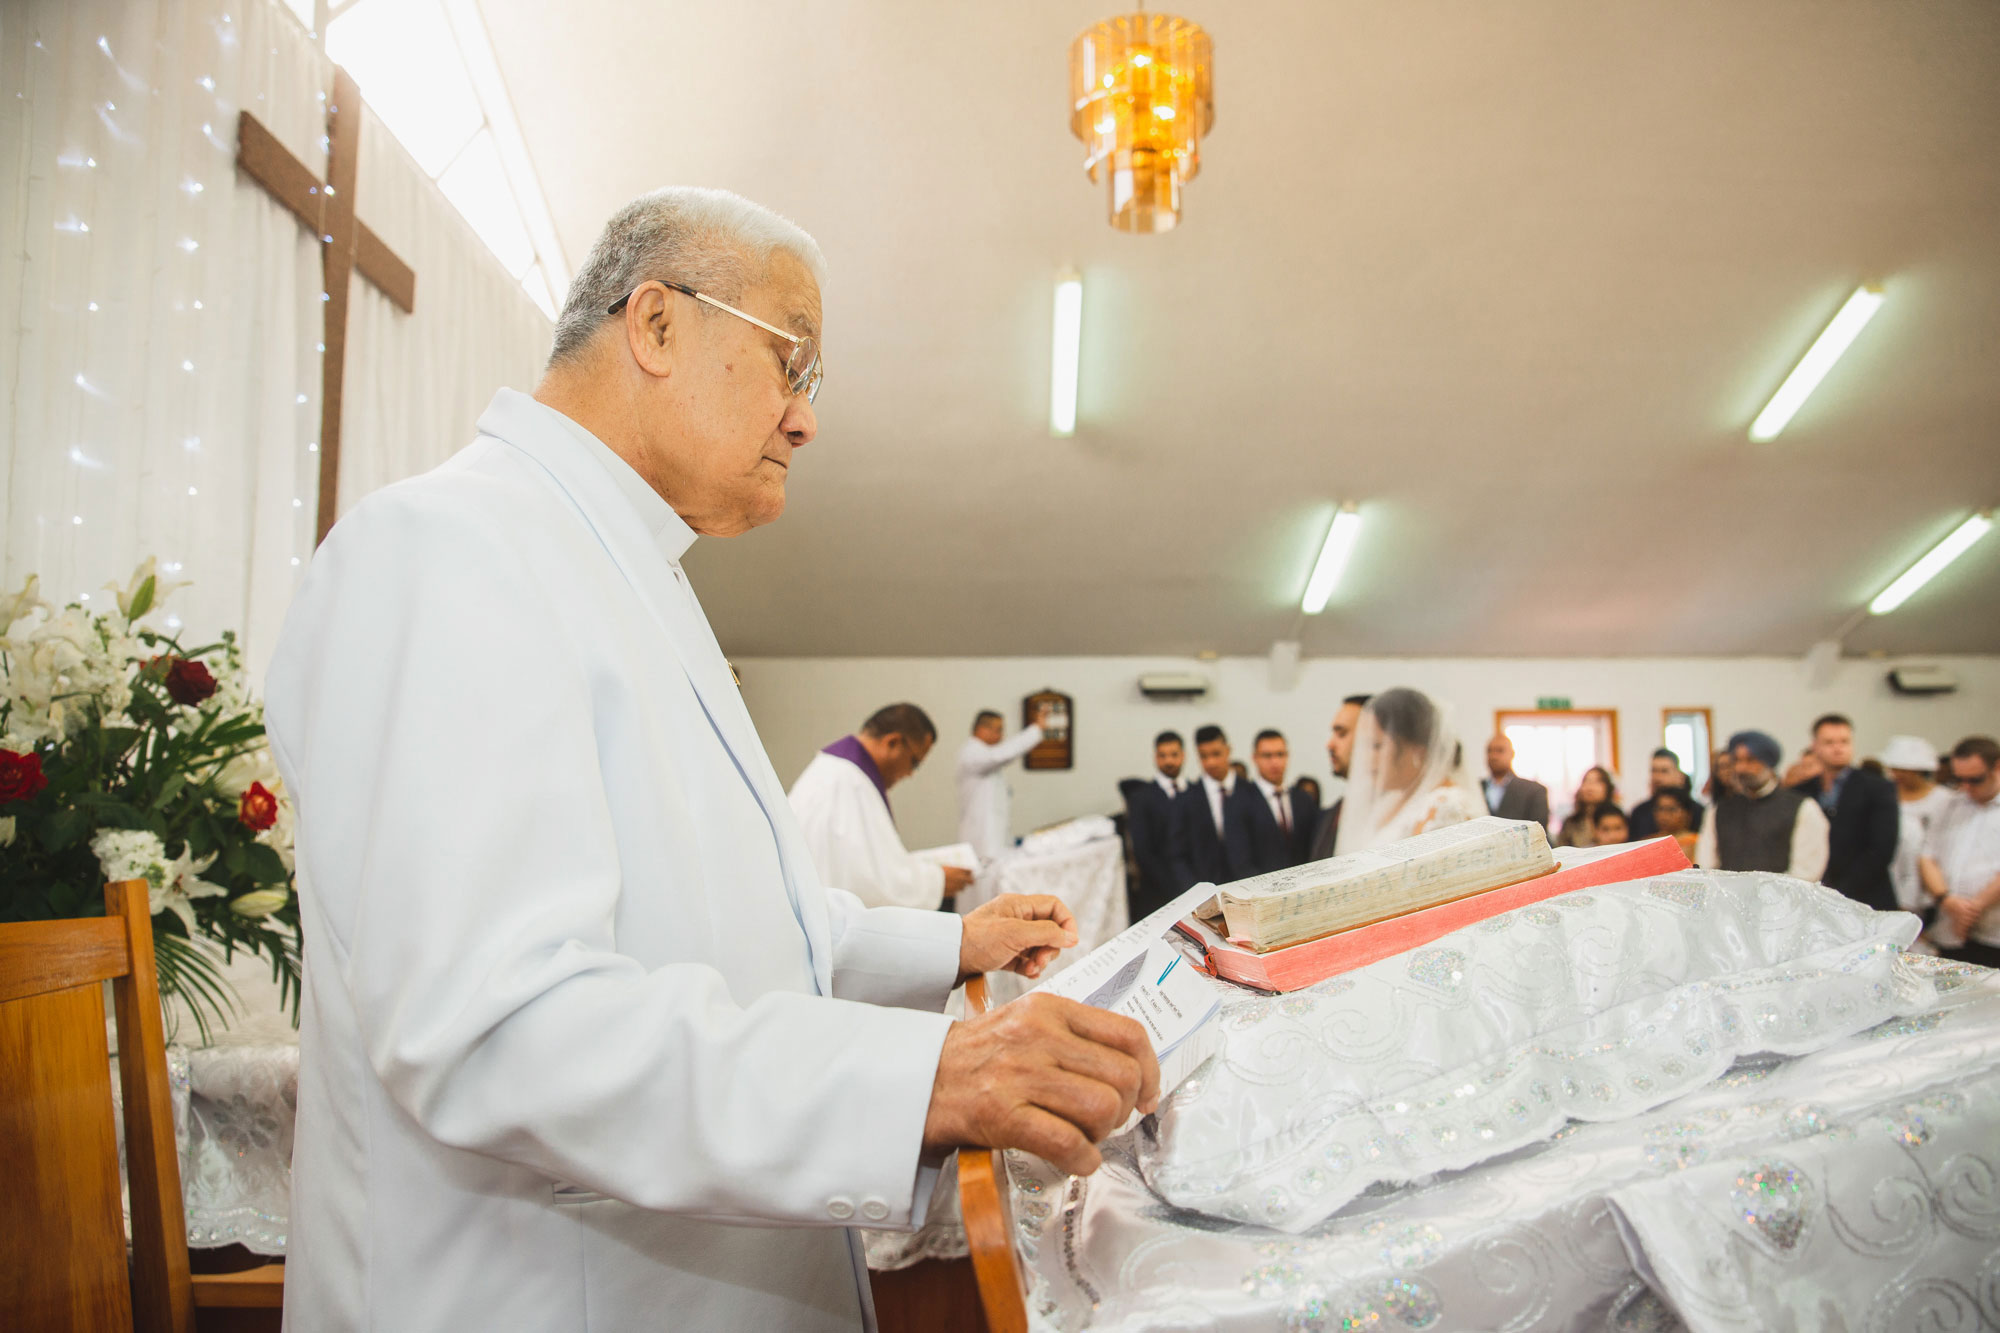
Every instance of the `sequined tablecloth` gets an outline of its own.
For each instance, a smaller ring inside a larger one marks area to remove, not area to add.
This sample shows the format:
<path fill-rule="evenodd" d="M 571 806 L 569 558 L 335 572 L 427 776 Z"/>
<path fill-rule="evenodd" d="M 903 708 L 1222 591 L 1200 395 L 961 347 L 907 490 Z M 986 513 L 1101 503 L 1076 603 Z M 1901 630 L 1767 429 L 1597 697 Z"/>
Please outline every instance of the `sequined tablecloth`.
<path fill-rule="evenodd" d="M 1032 1325 L 1043 1333 L 1156 1329 L 1253 1330 L 1696 1330 L 1817 1330 L 1821 1333 L 2000 1328 L 2000 973 L 1897 952 L 1882 1000 L 1898 1012 L 1859 1031 L 1832 1027 L 1825 1007 L 1859 976 L 1835 966 L 1798 967 L 1799 997 L 1819 985 L 1820 1012 L 1795 1002 L 1766 1024 L 1762 991 L 1742 1017 L 1753 1027 L 1818 1028 L 1831 1035 L 1810 1051 L 1740 1055 L 1721 1076 L 1663 1102 L 1610 1108 L 1581 1083 L 1574 1104 L 1594 1109 L 1545 1136 L 1463 1169 L 1377 1180 L 1323 1221 L 1294 1230 L 1168 1204 L 1147 1181 L 1159 1169 L 1157 1127 L 1145 1125 L 1106 1144 L 1106 1166 L 1091 1178 L 1069 1178 L 1026 1156 L 1009 1155 L 1020 1249 L 1030 1268 Z M 1223 1013 L 1235 1040 L 1261 1039 L 1263 1056 L 1229 1076 L 1279 1070 L 1274 1026 L 1304 1021 L 1263 1000 L 1237 998 Z M 1300 1158 L 1291 1178 L 1308 1183 L 1348 1170 L 1347 1161 L 1318 1165 Z M 1798 947 L 1823 952 L 1825 921 L 1806 917 Z M 1383 1109 L 1384 1162 L 1398 1130 L 1392 1107 Z M 1256 1203 L 1224 1181 L 1222 1208 Z M 1685 1059 L 1687 1051 L 1658 1043 L 1660 1059 Z M 1307 1044 L 1292 1043 L 1293 1062 L 1315 1058 Z M 1341 1039 L 1368 1041 L 1365 1025 Z"/>

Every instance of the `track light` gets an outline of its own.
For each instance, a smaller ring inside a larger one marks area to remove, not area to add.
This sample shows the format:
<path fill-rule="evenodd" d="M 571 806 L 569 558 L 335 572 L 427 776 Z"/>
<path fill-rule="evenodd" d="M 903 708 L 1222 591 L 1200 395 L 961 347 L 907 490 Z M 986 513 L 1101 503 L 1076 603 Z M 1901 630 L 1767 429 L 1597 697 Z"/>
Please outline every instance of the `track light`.
<path fill-rule="evenodd" d="M 1981 538 L 1993 526 L 1989 512 L 1980 512 L 1971 516 L 1897 578 L 1868 604 L 1870 614 L 1883 615 L 1896 609 Z"/>
<path fill-rule="evenodd" d="M 1081 276 L 1072 271 L 1059 276 L 1055 291 L 1054 322 L 1051 380 L 1050 430 L 1055 437 L 1069 437 L 1074 434 L 1077 408 L 1080 349 L 1080 332 L 1083 294 Z"/>
<path fill-rule="evenodd" d="M 1875 314 L 1884 298 L 1880 288 L 1864 286 L 1856 289 L 1750 426 L 1749 439 L 1760 443 L 1774 440 Z"/>
<path fill-rule="evenodd" d="M 1357 509 L 1350 504 L 1340 508 L 1335 514 L 1328 531 L 1321 551 L 1310 576 L 1301 602 L 1302 610 L 1306 615 L 1316 615 L 1323 611 L 1339 581 L 1357 540 L 1360 526 L 1360 517 Z"/>

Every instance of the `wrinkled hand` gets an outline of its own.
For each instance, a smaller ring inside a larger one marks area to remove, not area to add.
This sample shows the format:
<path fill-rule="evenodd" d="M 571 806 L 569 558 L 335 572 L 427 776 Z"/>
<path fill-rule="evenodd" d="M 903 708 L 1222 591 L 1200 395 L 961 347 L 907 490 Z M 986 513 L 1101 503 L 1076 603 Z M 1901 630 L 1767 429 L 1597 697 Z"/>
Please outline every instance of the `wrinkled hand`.
<path fill-rule="evenodd" d="M 923 1143 L 926 1153 L 965 1147 L 1017 1148 L 1029 1151 L 1071 1174 L 1090 1174 L 1102 1163 L 1096 1145 L 1122 1125 L 1135 1108 L 1148 1114 L 1158 1105 L 1158 1065 L 1142 1025 L 1126 1017 L 1050 995 L 1031 994 L 984 1015 L 952 1025 L 944 1042 L 926 1120 Z"/>
<path fill-rule="evenodd" d="M 1940 905 L 1940 911 L 1956 928 L 1961 935 L 1965 935 L 1974 928 L 1982 914 L 1974 900 L 1958 895 L 1952 895 L 1943 899 Z"/>
<path fill-rule="evenodd" d="M 958 866 L 947 865 L 943 867 L 944 877 L 944 895 L 954 896 L 968 887 L 975 879 L 975 872 Z"/>
<path fill-rule="evenodd" d="M 964 916 L 959 981 L 990 971 L 1005 970 L 1036 978 L 1064 947 L 1076 945 L 1078 938 L 1074 916 L 1062 899 L 1048 895 L 1002 894 Z"/>

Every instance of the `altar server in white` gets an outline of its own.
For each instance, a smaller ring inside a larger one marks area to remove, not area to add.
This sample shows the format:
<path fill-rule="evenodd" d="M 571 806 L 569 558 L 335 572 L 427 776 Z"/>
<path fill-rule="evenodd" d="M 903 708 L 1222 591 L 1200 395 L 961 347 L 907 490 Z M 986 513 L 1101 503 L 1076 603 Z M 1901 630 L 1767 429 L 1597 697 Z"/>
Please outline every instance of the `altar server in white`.
<path fill-rule="evenodd" d="M 1080 1171 L 1098 1164 L 1094 1142 L 1156 1097 L 1157 1071 L 1138 1025 L 1073 1004 L 1015 1004 L 958 1025 L 936 1012 L 956 980 L 1001 965 L 1036 973 L 1074 930 L 1056 899 L 1003 898 L 969 917 L 863 906 L 820 879 L 680 561 L 697 533 L 727 537 L 780 516 L 793 451 L 814 438 L 822 259 L 809 237 L 773 214 L 721 191 L 663 190 L 616 215 L 576 275 L 537 394 L 499 393 L 467 448 L 437 470 L 366 497 L 314 555 L 268 672 L 267 717 L 280 770 L 296 800 L 306 979 L 286 1301 L 291 1330 L 854 1330 L 872 1323 L 866 1272 L 847 1227 L 921 1223 L 936 1171 L 954 1144 L 1018 1144 Z"/>
<path fill-rule="evenodd" d="M 1029 752 L 1042 740 L 1045 712 L 1011 739 L 1003 740 L 1004 720 L 999 712 L 981 711 L 975 718 L 971 735 L 961 748 L 956 761 L 960 808 L 959 839 L 973 847 L 983 861 L 993 861 L 1012 844 L 1010 824 L 1011 793 L 1004 771 L 1006 766 Z"/>
<path fill-rule="evenodd" d="M 854 733 L 829 744 L 806 766 L 788 796 L 822 882 L 852 892 L 868 906 L 896 906 L 934 910 L 972 881 L 970 871 L 918 858 L 906 849 L 894 821 L 889 790 L 916 771 L 936 742 L 935 725 L 915 704 L 897 703 L 878 710 Z"/>

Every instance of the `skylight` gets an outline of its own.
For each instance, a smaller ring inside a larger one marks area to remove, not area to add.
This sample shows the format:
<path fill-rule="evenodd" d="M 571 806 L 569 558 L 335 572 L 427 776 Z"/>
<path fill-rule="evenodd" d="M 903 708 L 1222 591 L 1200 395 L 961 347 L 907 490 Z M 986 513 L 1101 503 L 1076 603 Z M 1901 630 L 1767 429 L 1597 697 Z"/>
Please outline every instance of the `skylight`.
<path fill-rule="evenodd" d="M 370 107 L 450 200 L 509 273 L 552 320 L 569 280 L 549 217 L 473 0 L 355 0 L 335 10 L 324 31 L 327 55 L 353 75 Z"/>

